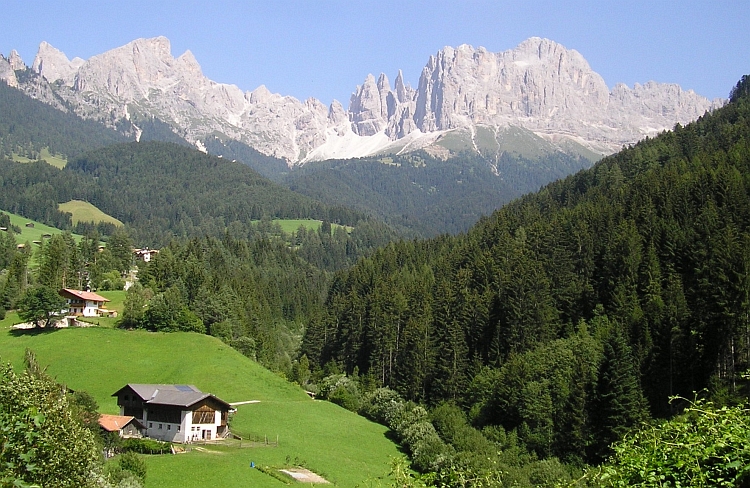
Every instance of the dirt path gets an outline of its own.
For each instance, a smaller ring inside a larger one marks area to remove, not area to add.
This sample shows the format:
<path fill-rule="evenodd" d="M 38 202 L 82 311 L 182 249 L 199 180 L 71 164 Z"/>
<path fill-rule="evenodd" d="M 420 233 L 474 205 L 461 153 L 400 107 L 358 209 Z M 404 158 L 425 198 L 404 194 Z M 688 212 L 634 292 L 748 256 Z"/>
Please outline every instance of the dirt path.
<path fill-rule="evenodd" d="M 296 480 L 300 482 L 307 483 L 313 483 L 327 484 L 331 483 L 320 476 L 309 470 L 302 468 L 290 468 L 279 470 L 282 472 L 292 477 Z"/>

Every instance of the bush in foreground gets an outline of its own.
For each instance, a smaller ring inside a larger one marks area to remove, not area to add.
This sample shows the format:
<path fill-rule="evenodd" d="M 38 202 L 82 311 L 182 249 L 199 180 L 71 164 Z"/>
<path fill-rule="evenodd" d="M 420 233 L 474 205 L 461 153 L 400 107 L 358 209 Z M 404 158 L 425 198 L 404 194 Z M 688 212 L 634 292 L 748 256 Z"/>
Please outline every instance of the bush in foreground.
<path fill-rule="evenodd" d="M 718 407 L 706 400 L 696 400 L 690 404 L 683 414 L 669 421 L 645 427 L 628 435 L 620 442 L 614 445 L 614 454 L 592 478 L 599 485 L 609 487 L 639 486 L 644 487 L 682 486 L 701 487 L 750 487 L 750 409 L 743 405 L 732 407 Z"/>

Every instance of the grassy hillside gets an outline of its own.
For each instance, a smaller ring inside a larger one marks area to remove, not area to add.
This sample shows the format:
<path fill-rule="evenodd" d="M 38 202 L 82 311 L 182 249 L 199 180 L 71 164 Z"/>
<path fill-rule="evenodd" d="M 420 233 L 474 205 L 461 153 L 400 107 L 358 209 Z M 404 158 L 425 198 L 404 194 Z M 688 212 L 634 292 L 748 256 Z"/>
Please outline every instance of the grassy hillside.
<path fill-rule="evenodd" d="M 282 231 L 288 234 L 296 232 L 300 227 L 304 227 L 307 229 L 316 231 L 320 229 L 323 221 L 310 219 L 275 219 L 271 221 L 274 224 L 278 224 Z M 338 224 L 332 224 L 332 228 L 342 227 L 350 232 L 354 227 L 349 226 L 342 226 Z M 253 221 L 257 223 L 261 221 Z"/>
<path fill-rule="evenodd" d="M 40 241 L 45 234 L 58 234 L 64 232 L 59 229 L 38 222 L 0 209 L 0 212 L 7 214 L 10 218 L 11 224 L 21 228 L 21 234 L 14 234 L 16 240 L 19 244 L 27 242 L 33 243 L 35 241 Z M 78 241 L 82 236 L 73 233 L 73 237 Z M 33 227 L 27 227 L 26 224 L 33 224 Z"/>
<path fill-rule="evenodd" d="M 115 218 L 103 212 L 91 203 L 79 200 L 72 200 L 65 203 L 61 203 L 58 208 L 64 212 L 68 212 L 72 214 L 72 221 L 74 225 L 80 222 L 92 222 L 96 223 L 103 222 L 108 222 L 118 226 L 123 226 L 122 222 Z"/>
<path fill-rule="evenodd" d="M 21 367 L 24 350 L 30 348 L 36 352 L 40 364 L 49 366 L 48 372 L 73 390 L 85 390 L 94 395 L 103 413 L 117 413 L 117 406 L 111 394 L 128 382 L 153 383 L 188 383 L 230 402 L 257 400 L 261 403 L 240 405 L 231 427 L 242 436 L 266 436 L 274 441 L 279 438 L 279 447 L 236 448 L 207 446 L 210 452 L 193 451 L 181 456 L 148 457 L 147 487 L 251 486 L 266 487 L 283 486 L 282 482 L 249 467 L 251 461 L 258 465 L 284 466 L 301 463 L 340 486 L 354 486 L 388 473 L 388 461 L 399 454 L 396 446 L 385 437 L 385 428 L 330 403 L 312 400 L 300 389 L 248 359 L 215 338 L 191 333 L 154 333 L 103 328 L 67 329 L 44 333 L 18 335 L 11 333 L 8 319 L 0 323 L 0 359 Z"/>
<path fill-rule="evenodd" d="M 62 155 L 54 155 L 50 153 L 49 149 L 46 147 L 41 150 L 37 159 L 44 160 L 51 165 L 60 169 L 62 169 L 67 163 L 67 158 Z M 14 153 L 12 156 L 12 159 L 17 162 L 26 163 L 35 161 L 31 159 Z"/>

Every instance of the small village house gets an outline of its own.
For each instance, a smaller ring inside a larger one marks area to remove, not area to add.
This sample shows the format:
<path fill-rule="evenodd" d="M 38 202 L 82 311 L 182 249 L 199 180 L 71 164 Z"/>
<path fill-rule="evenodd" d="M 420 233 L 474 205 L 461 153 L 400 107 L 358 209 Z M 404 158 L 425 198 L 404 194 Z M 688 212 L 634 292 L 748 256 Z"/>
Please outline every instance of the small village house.
<path fill-rule="evenodd" d="M 105 304 L 111 300 L 92 292 L 69 289 L 62 289 L 59 293 L 62 297 L 66 299 L 67 305 L 67 310 L 65 314 L 75 316 L 94 317 L 109 316 L 113 315 L 113 311 L 108 310 Z"/>
<path fill-rule="evenodd" d="M 159 251 L 153 249 L 145 248 L 143 249 L 134 249 L 133 252 L 137 258 L 141 260 L 146 263 L 150 262 L 155 255 L 159 253 Z"/>
<path fill-rule="evenodd" d="M 229 412 L 232 408 L 230 404 L 209 393 L 203 393 L 194 386 L 190 385 L 160 384 L 128 384 L 116 392 L 111 396 L 116 396 L 121 416 L 133 416 L 144 425 L 144 436 L 165 441 L 181 443 L 222 438 L 226 437 L 229 433 L 227 421 Z"/>

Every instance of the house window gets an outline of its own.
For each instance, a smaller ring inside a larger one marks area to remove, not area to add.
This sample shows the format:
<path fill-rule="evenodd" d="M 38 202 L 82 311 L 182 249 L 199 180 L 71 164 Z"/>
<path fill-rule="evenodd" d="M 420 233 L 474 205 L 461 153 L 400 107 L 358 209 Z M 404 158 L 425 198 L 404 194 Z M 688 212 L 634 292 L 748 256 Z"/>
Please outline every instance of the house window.
<path fill-rule="evenodd" d="M 167 430 L 171 430 L 171 425 L 168 424 L 167 426 Z"/>
<path fill-rule="evenodd" d="M 163 424 L 160 423 L 158 429 L 161 430 L 163 429 Z"/>
<path fill-rule="evenodd" d="M 149 422 L 149 428 L 153 428 L 153 423 Z"/>
<path fill-rule="evenodd" d="M 181 427 L 179 424 L 177 427 L 177 432 L 179 433 L 181 431 Z"/>

